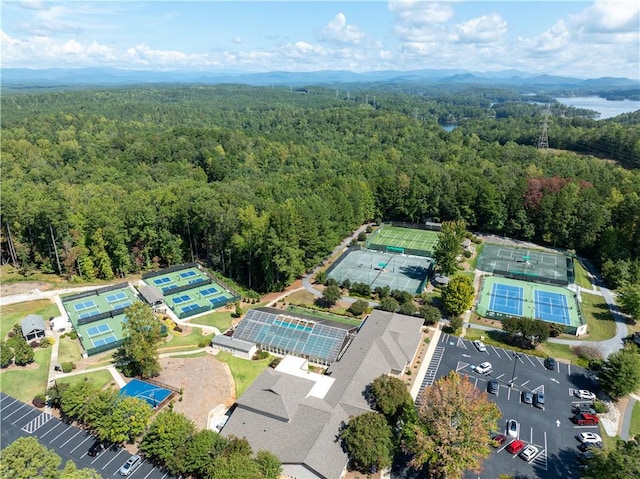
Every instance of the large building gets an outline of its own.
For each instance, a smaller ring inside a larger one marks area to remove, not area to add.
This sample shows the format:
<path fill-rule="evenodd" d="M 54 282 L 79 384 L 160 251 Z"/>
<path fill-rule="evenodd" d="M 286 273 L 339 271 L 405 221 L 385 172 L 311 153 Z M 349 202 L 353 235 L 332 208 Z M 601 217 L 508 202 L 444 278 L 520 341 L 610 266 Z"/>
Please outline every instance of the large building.
<path fill-rule="evenodd" d="M 235 408 L 221 433 L 226 436 L 246 437 L 255 451 L 268 449 L 282 461 L 284 475 L 299 479 L 338 479 L 345 473 L 348 459 L 338 438 L 339 430 L 351 417 L 372 411 L 364 395 L 366 387 L 377 377 L 388 374 L 399 376 L 411 365 L 421 340 L 422 319 L 375 310 L 366 320 L 349 346 L 339 359 L 331 364 L 324 375 L 308 372 L 304 358 L 285 358 L 276 369 L 266 369 L 238 400 Z"/>

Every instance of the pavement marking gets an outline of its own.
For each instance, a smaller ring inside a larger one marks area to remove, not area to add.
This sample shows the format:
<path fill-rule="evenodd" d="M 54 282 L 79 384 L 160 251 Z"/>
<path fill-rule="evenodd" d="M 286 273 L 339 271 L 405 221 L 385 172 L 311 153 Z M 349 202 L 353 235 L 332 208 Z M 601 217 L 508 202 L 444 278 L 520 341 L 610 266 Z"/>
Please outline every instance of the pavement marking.
<path fill-rule="evenodd" d="M 51 429 L 41 436 L 40 437 L 41 440 L 43 438 L 58 427 L 64 423 L 61 422 L 57 424 Z"/>
<path fill-rule="evenodd" d="M 16 425 L 16 423 L 33 412 L 33 409 L 30 409 L 28 412 L 13 422 L 12 425 Z"/>
<path fill-rule="evenodd" d="M 6 416 L 3 417 L 3 419 L 6 419 L 11 416 L 25 407 L 29 407 L 25 404 L 23 402 L 22 405 L 17 409 L 11 413 Z"/>
<path fill-rule="evenodd" d="M 501 358 L 500 354 L 497 351 L 494 347 L 490 345 L 490 346 L 494 351 L 499 358 Z"/>
<path fill-rule="evenodd" d="M 531 381 L 528 380 L 526 381 L 520 385 L 521 388 L 525 388 L 523 387 Z"/>
<path fill-rule="evenodd" d="M 63 435 L 67 432 L 71 430 L 72 431 L 74 426 L 66 425 L 66 429 L 55 438 L 50 440 L 49 443 L 52 443 L 62 438 Z"/>
<path fill-rule="evenodd" d="M 120 449 L 118 453 L 108 462 L 102 467 L 102 471 L 103 470 L 121 454 L 124 450 L 125 449 Z"/>
<path fill-rule="evenodd" d="M 447 343 L 450 335 L 448 333 L 444 333 L 441 335 L 440 342 L 445 343 Z"/>
<path fill-rule="evenodd" d="M 559 380 L 558 380 L 554 378 L 550 378 L 550 380 L 556 382 L 558 384 L 560 384 Z"/>
<path fill-rule="evenodd" d="M 81 430 L 79 430 L 78 432 L 61 445 L 58 447 L 62 447 L 64 446 L 73 439 L 79 434 L 85 431 Z"/>
<path fill-rule="evenodd" d="M 541 385 L 532 390 L 533 393 L 539 392 L 540 393 L 544 393 L 544 385 Z"/>
<path fill-rule="evenodd" d="M 147 474 L 143 479 L 147 479 L 149 476 L 156 468 L 154 465 L 153 467 Z"/>
<path fill-rule="evenodd" d="M 41 427 L 54 417 L 51 414 L 43 412 L 37 417 L 32 420 L 24 426 L 23 425 L 22 430 L 30 434 L 31 434 Z"/>
<path fill-rule="evenodd" d="M 94 436 L 88 435 L 86 439 L 84 440 L 73 449 L 69 452 L 71 453 L 75 452 L 80 446 L 89 440 Z"/>
<path fill-rule="evenodd" d="M 500 379 L 505 375 L 504 373 L 500 375 L 495 377 L 496 379 Z"/>
<path fill-rule="evenodd" d="M 1 409 L 0 407 L 0 412 L 2 412 L 2 411 L 16 402 L 18 402 L 18 400 L 17 399 L 13 399 L 10 403 L 5 406 L 4 405 Z"/>
<path fill-rule="evenodd" d="M 568 364 L 567 366 L 568 370 L 568 374 L 571 375 L 571 364 Z"/>
<path fill-rule="evenodd" d="M 427 386 L 431 386 L 435 379 L 436 374 L 443 356 L 445 349 L 444 347 L 436 347 L 419 390 L 418 396 Z"/>
<path fill-rule="evenodd" d="M 470 365 L 469 364 L 469 363 L 458 361 L 456 368 L 456 372 L 458 372 L 463 369 Z"/>
<path fill-rule="evenodd" d="M 464 349 L 468 349 L 468 348 L 463 338 L 458 338 L 457 345 L 457 347 Z"/>
<path fill-rule="evenodd" d="M 520 356 L 525 356 L 529 361 L 532 365 L 533 366 L 535 367 L 535 363 L 530 359 L 529 355 L 525 354 Z"/>

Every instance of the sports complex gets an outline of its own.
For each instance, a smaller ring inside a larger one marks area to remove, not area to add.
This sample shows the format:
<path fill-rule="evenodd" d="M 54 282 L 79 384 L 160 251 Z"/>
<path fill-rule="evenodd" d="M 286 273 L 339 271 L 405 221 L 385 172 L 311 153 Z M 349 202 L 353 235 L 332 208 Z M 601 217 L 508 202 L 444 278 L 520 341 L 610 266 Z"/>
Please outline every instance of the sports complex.
<path fill-rule="evenodd" d="M 228 288 L 220 284 L 200 269 L 196 263 L 184 264 L 144 274 L 142 278 L 146 284 L 155 288 L 163 295 L 165 304 L 181 319 L 218 308 L 237 300 L 238 296 Z"/>
<path fill-rule="evenodd" d="M 408 292 L 412 294 L 420 294 L 424 289 L 426 283 L 434 268 L 435 262 L 430 257 L 438 238 L 438 232 L 422 229 L 421 225 L 401 226 L 395 226 L 388 224 L 383 224 L 370 235 L 365 244 L 365 248 L 352 247 L 341 256 L 327 271 L 328 277 L 333 278 L 340 284 L 347 279 L 352 283 L 364 283 L 370 286 L 372 290 L 378 287 L 387 287 Z"/>

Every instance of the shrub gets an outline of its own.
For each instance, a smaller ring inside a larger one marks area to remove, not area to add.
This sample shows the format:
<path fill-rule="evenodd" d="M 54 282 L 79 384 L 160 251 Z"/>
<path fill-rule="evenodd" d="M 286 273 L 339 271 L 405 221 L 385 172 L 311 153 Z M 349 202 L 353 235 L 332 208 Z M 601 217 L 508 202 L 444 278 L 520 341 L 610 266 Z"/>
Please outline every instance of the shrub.
<path fill-rule="evenodd" d="M 404 315 L 412 316 L 416 313 L 417 309 L 416 305 L 411 301 L 409 301 L 401 304 L 399 310 L 400 313 Z"/>
<path fill-rule="evenodd" d="M 465 258 L 471 258 L 472 254 L 471 251 L 465 250 L 463 254 Z"/>
<path fill-rule="evenodd" d="M 596 412 L 596 413 L 600 414 L 607 413 L 608 411 L 608 406 L 602 401 L 596 399 L 594 402 L 594 408 Z"/>
<path fill-rule="evenodd" d="M 198 347 L 200 348 L 203 348 L 209 346 L 211 339 L 210 337 L 202 337 L 198 343 Z"/>
<path fill-rule="evenodd" d="M 76 340 L 78 337 L 77 332 L 74 330 L 73 330 L 69 332 L 69 338 L 73 340 Z"/>
<path fill-rule="evenodd" d="M 33 349 L 39 347 L 39 342 L 34 340 L 29 343 L 29 346 Z"/>
<path fill-rule="evenodd" d="M 367 225 L 366 229 L 365 230 L 366 233 L 368 234 L 372 233 L 373 229 L 371 225 Z"/>
<path fill-rule="evenodd" d="M 180 325 L 176 324 L 175 325 L 173 328 L 174 331 L 180 333 L 184 332 L 183 331 L 182 327 Z"/>
<path fill-rule="evenodd" d="M 276 368 L 280 362 L 281 362 L 282 358 L 275 356 L 277 357 L 273 357 L 269 362 L 269 367 L 274 368 Z"/>
<path fill-rule="evenodd" d="M 7 338 L 12 338 L 16 336 L 16 332 L 12 330 L 10 331 L 9 331 L 7 335 L 9 337 Z"/>
<path fill-rule="evenodd" d="M 270 356 L 269 352 L 264 350 L 257 351 L 253 358 L 255 360 L 260 360 L 269 358 Z"/>
<path fill-rule="evenodd" d="M 75 364 L 71 362 L 63 362 L 61 365 L 63 374 L 64 373 L 69 373 L 75 368 Z"/>
<path fill-rule="evenodd" d="M 602 351 L 598 348 L 594 346 L 584 345 L 577 346 L 571 346 L 572 352 L 581 358 L 589 360 L 599 360 L 603 359 L 603 355 Z"/>
<path fill-rule="evenodd" d="M 33 398 L 32 403 L 34 407 L 38 408 L 42 408 L 44 407 L 46 403 L 46 399 L 45 395 L 41 394 L 38 394 Z"/>
<path fill-rule="evenodd" d="M 362 232 L 358 234 L 357 240 L 361 242 L 362 242 L 366 241 L 367 237 L 366 233 L 364 232 Z"/>
<path fill-rule="evenodd" d="M 450 326 L 453 332 L 455 333 L 455 332 L 460 330 L 463 324 L 463 320 L 462 317 L 458 316 L 453 316 L 455 317 L 450 318 L 449 323 L 450 321 Z"/>
<path fill-rule="evenodd" d="M 355 316 L 360 316 L 364 313 L 365 313 L 368 307 L 368 302 L 359 299 L 355 302 L 351 304 L 347 311 L 354 315 Z"/>
<path fill-rule="evenodd" d="M 342 283 L 341 286 L 341 288 L 349 290 L 351 286 L 351 281 L 347 278 L 345 278 Z"/>

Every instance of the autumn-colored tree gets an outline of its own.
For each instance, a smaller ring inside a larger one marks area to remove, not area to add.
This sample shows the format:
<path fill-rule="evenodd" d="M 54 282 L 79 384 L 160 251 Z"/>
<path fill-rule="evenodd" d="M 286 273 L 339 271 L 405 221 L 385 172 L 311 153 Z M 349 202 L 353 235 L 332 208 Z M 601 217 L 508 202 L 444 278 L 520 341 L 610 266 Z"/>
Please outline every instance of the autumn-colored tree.
<path fill-rule="evenodd" d="M 405 452 L 413 455 L 410 464 L 413 467 L 426 469 L 432 477 L 454 479 L 462 477 L 465 470 L 482 471 L 482 460 L 490 455 L 491 451 L 490 431 L 495 430 L 501 413 L 496 404 L 488 400 L 486 392 L 477 389 L 468 379 L 452 371 L 446 376 L 441 378 L 421 393 L 418 399 L 417 421 L 409 426 L 411 430 L 404 433 L 403 446 Z"/>

